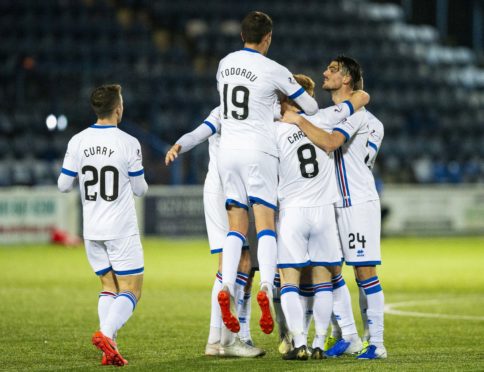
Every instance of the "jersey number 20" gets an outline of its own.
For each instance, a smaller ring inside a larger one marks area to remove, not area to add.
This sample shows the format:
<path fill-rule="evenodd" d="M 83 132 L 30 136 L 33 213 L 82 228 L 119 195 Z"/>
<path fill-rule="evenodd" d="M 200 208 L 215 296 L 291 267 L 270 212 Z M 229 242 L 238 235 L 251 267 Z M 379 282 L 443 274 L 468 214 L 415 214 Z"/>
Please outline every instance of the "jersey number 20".
<path fill-rule="evenodd" d="M 97 200 L 97 191 L 89 195 L 89 186 L 93 186 L 97 184 L 100 179 L 100 194 L 101 198 L 107 201 L 113 201 L 118 198 L 119 190 L 119 172 L 116 167 L 110 166 L 105 166 L 101 168 L 99 173 L 95 167 L 87 165 L 82 168 L 82 173 L 83 175 L 89 172 L 92 174 L 92 179 L 84 181 L 85 199 L 91 201 Z M 112 190 L 112 194 L 108 195 L 106 189 L 106 175 L 108 172 L 112 173 L 113 185 Z"/>
<path fill-rule="evenodd" d="M 231 91 L 231 102 L 234 107 L 237 111 L 234 110 L 230 111 L 230 115 L 235 119 L 240 120 L 244 120 L 248 118 L 249 112 L 248 104 L 249 96 L 249 90 L 244 86 L 235 86 Z M 224 119 L 228 119 L 228 106 L 227 101 L 229 93 L 228 94 L 229 89 L 228 84 L 224 84 L 223 91 L 223 103 L 224 109 L 223 116 L 224 114 Z"/>
<path fill-rule="evenodd" d="M 300 167 L 301 175 L 305 178 L 312 178 L 316 176 L 319 172 L 318 163 L 316 157 L 316 151 L 313 145 L 309 144 L 304 144 L 297 149 L 297 153 L 298 159 L 300 163 Z"/>

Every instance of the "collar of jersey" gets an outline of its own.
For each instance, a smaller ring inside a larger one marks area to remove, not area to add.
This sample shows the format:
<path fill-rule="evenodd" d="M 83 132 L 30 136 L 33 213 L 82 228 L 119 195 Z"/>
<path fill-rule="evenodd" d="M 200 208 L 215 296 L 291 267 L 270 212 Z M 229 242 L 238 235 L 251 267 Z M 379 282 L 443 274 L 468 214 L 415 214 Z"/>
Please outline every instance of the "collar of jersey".
<path fill-rule="evenodd" d="M 257 53 L 261 54 L 260 52 L 254 49 L 245 47 L 246 48 L 241 49 L 244 51 L 252 52 L 253 53 Z"/>
<path fill-rule="evenodd" d="M 98 125 L 95 124 L 91 125 L 91 128 L 99 129 L 114 128 L 117 126 L 113 125 Z"/>

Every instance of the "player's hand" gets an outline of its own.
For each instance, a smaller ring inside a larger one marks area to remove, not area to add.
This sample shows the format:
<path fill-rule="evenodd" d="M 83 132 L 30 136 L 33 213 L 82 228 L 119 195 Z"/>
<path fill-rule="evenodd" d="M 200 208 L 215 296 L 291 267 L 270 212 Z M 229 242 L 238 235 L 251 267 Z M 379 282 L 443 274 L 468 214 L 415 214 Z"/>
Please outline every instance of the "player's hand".
<path fill-rule="evenodd" d="M 177 144 L 175 144 L 170 148 L 165 157 L 165 165 L 167 166 L 177 158 L 179 153 L 181 149 L 181 145 Z"/>
<path fill-rule="evenodd" d="M 282 122 L 284 122 L 297 125 L 300 117 L 300 115 L 293 111 L 289 110 L 287 110 L 281 119 Z"/>

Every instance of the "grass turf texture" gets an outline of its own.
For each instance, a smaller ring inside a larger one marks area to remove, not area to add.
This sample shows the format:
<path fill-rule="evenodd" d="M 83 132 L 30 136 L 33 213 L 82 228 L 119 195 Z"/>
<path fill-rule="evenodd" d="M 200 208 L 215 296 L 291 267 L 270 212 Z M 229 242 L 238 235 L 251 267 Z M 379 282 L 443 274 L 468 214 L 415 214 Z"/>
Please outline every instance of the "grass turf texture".
<path fill-rule="evenodd" d="M 385 342 L 389 356 L 387 360 L 359 361 L 351 357 L 318 361 L 283 361 L 277 351 L 277 331 L 267 337 L 257 327 L 259 313 L 253 289 L 252 336 L 257 345 L 267 350 L 266 357 L 255 359 L 222 359 L 203 356 L 209 325 L 210 292 L 216 270 L 216 257 L 208 254 L 207 242 L 200 240 L 194 241 L 150 239 L 145 240 L 145 280 L 143 297 L 130 321 L 119 333 L 120 350 L 129 363 L 128 370 L 221 370 L 282 371 L 297 370 L 368 371 L 388 370 L 409 371 L 434 370 L 484 370 L 484 277 L 482 270 L 484 251 L 484 237 L 469 238 L 413 238 L 385 239 L 382 243 L 384 265 L 379 270 L 387 304 L 414 301 L 418 303 L 396 309 L 424 313 L 476 316 L 481 320 L 467 320 L 385 315 Z M 100 366 L 100 354 L 90 343 L 91 334 L 97 329 L 97 297 L 100 283 L 90 269 L 83 250 L 50 246 L 0 247 L 1 276 L 0 333 L 0 370 L 88 370 L 117 368 Z M 361 329 L 356 288 L 351 271 L 345 268 L 346 281 L 351 290 L 356 319 Z"/>

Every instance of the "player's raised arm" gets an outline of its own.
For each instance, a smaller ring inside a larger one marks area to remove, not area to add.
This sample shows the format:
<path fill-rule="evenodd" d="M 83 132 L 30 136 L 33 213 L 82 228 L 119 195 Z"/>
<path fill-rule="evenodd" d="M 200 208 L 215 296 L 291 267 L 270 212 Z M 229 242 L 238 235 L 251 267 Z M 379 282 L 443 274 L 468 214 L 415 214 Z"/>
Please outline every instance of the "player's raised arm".
<path fill-rule="evenodd" d="M 292 111 L 286 111 L 281 121 L 289 123 L 296 124 L 315 145 L 327 152 L 331 152 L 335 150 L 341 146 L 346 140 L 346 136 L 342 133 L 338 131 L 333 131 L 331 134 L 322 129 L 316 126 L 302 116 Z"/>
<path fill-rule="evenodd" d="M 168 151 L 165 157 L 165 165 L 167 166 L 175 160 L 178 156 L 180 154 L 190 151 L 194 147 L 200 144 L 219 131 L 220 127 L 219 107 L 216 107 L 210 114 L 204 121 L 204 122 L 192 131 L 180 137 Z"/>

